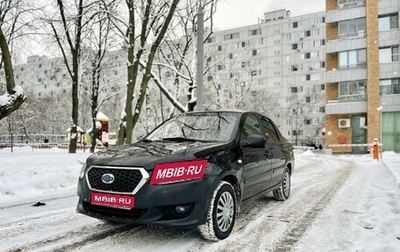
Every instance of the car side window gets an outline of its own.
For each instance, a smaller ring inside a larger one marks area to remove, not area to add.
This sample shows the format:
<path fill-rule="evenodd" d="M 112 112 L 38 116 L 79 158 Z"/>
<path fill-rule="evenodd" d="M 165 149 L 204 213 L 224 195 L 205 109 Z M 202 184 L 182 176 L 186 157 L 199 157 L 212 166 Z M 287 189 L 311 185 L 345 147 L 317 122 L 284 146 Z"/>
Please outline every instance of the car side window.
<path fill-rule="evenodd" d="M 271 119 L 269 119 L 265 117 L 261 117 L 261 120 L 262 130 L 267 140 L 267 142 L 270 141 L 279 141 L 279 138 L 275 128 L 270 120 Z"/>
<path fill-rule="evenodd" d="M 251 115 L 247 115 L 241 134 L 241 140 L 245 139 L 249 136 L 259 135 L 261 136 L 263 135 L 261 129 L 257 116 L 255 115 L 249 114 Z"/>

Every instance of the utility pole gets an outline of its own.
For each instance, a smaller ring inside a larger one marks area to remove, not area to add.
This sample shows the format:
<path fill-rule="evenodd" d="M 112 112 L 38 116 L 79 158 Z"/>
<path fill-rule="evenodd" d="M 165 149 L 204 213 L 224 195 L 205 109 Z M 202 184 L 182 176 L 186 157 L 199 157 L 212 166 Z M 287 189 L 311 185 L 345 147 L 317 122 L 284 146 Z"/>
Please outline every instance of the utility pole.
<path fill-rule="evenodd" d="M 197 58 L 196 77 L 197 97 L 196 106 L 196 110 L 201 111 L 204 109 L 203 104 L 203 68 L 204 70 L 203 62 L 203 58 L 204 52 L 203 48 L 204 26 L 204 17 L 202 4 L 201 0 L 199 2 L 198 16 L 198 20 L 197 43 L 197 48 L 196 53 Z"/>

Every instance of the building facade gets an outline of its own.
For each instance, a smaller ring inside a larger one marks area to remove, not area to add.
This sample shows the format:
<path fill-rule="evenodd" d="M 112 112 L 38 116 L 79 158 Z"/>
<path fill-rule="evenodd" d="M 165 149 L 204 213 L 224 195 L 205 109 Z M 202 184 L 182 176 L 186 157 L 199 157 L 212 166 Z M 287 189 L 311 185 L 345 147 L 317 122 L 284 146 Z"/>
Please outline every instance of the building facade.
<path fill-rule="evenodd" d="M 264 17 L 258 24 L 226 30 L 214 32 L 205 45 L 205 52 L 208 56 L 206 63 L 209 70 L 204 79 L 206 90 L 213 90 L 226 100 L 219 103 L 220 107 L 247 109 L 254 109 L 269 115 L 278 125 L 284 136 L 297 145 L 317 143 L 323 144 L 323 129 L 325 122 L 325 12 L 315 13 L 300 16 L 290 17 L 290 11 L 284 10 L 279 10 L 273 12 L 265 13 Z"/>
<path fill-rule="evenodd" d="M 334 152 L 343 152 L 362 153 L 369 150 L 363 144 L 371 143 L 376 139 L 383 143 L 383 150 L 400 151 L 400 62 L 399 45 L 400 41 L 399 18 L 399 0 L 326 0 L 326 127 L 327 131 L 326 138 L 326 145 L 331 146 Z"/>

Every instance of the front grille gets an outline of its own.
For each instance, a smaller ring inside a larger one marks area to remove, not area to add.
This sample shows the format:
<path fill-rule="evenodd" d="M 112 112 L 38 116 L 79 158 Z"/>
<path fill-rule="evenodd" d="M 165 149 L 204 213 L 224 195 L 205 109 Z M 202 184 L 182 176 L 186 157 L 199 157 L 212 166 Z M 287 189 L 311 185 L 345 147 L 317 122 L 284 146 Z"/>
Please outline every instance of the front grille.
<path fill-rule="evenodd" d="M 87 178 L 90 189 L 99 191 L 108 192 L 112 192 L 128 194 L 135 194 L 144 184 L 148 180 L 149 174 L 142 168 L 125 168 L 103 167 L 95 166 L 88 169 Z M 110 184 L 107 184 L 102 181 L 102 176 L 105 174 L 112 174 L 114 177 L 114 182 Z"/>

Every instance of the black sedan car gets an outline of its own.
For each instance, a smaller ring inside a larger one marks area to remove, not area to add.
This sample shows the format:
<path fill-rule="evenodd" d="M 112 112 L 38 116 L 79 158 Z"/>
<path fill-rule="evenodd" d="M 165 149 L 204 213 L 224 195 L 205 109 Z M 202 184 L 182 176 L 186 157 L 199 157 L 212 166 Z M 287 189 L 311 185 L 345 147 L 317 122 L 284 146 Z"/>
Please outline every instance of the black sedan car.
<path fill-rule="evenodd" d="M 283 137 L 271 119 L 256 112 L 242 111 L 204 111 L 200 112 L 190 112 L 175 116 L 165 121 L 142 140 L 130 145 L 120 146 L 96 153 L 90 156 L 83 167 L 79 178 L 77 191 L 79 198 L 77 212 L 110 222 L 114 222 L 191 227 L 197 227 L 203 238 L 216 241 L 227 238 L 232 230 L 241 204 L 269 192 L 278 200 L 285 200 L 290 196 L 291 178 L 294 168 L 294 158 L 292 145 Z"/>

